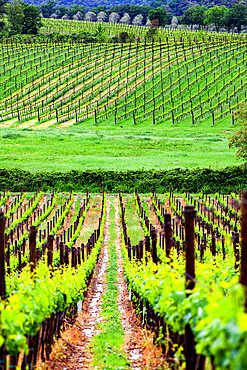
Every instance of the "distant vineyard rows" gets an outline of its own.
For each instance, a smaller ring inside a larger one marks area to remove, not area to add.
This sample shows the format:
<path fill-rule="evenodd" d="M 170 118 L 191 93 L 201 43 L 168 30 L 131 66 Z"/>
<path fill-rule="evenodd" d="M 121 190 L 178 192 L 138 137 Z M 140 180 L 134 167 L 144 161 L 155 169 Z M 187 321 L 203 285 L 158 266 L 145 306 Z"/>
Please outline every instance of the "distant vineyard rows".
<path fill-rule="evenodd" d="M 0 76 L 1 80 L 0 95 L 0 122 L 29 122 L 30 126 L 39 124 L 44 127 L 54 124 L 58 126 L 64 122 L 77 125 L 87 119 L 93 120 L 96 124 L 107 120 L 117 124 L 127 121 L 137 124 L 143 120 L 153 124 L 164 122 L 175 124 L 188 119 L 193 124 L 208 118 L 213 125 L 225 117 L 230 117 L 237 106 L 246 101 L 246 83 L 247 79 L 246 56 L 246 39 L 242 37 L 217 35 L 210 37 L 205 41 L 200 39 L 196 33 L 187 33 L 171 32 L 158 42 L 149 42 L 145 41 L 127 44 L 89 44 L 48 42 L 39 44 L 32 44 L 5 43 L 1 44 Z"/>

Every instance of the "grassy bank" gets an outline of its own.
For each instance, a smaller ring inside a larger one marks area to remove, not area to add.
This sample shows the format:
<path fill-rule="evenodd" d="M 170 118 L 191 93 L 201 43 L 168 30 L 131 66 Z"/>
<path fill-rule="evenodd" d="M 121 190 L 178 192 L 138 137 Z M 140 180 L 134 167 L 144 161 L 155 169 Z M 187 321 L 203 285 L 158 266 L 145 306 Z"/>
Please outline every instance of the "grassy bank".
<path fill-rule="evenodd" d="M 228 148 L 228 136 L 237 128 L 229 122 L 223 122 L 219 125 L 213 127 L 207 122 L 194 126 L 188 123 L 182 123 L 178 125 L 162 124 L 155 126 L 151 124 L 142 124 L 135 126 L 131 123 L 122 126 L 112 124 L 95 126 L 92 121 L 85 124 L 64 130 L 52 129 L 40 130 L 25 128 L 21 129 L 7 128 L 0 128 L 0 159 L 2 168 L 18 168 L 33 171 L 47 171 L 94 170 L 99 169 L 117 171 L 145 169 L 167 170 L 179 167 L 184 168 L 211 168 L 218 169 L 239 164 L 234 155 L 235 151 Z"/>

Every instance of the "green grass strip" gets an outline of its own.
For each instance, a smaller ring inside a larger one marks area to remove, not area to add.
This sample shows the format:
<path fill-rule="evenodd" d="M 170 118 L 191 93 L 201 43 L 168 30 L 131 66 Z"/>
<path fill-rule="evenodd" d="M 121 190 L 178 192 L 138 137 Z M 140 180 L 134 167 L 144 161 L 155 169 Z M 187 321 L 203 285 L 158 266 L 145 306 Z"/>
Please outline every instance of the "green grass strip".
<path fill-rule="evenodd" d="M 100 335 L 95 336 L 92 343 L 92 351 L 94 355 L 94 362 L 92 366 L 103 369 L 130 369 L 130 364 L 126 356 L 121 347 L 124 343 L 124 331 L 121 324 L 121 319 L 118 307 L 117 300 L 118 291 L 117 284 L 117 255 L 115 243 L 116 236 L 116 232 L 114 218 L 114 213 L 115 211 L 111 203 L 110 214 L 110 222 L 109 231 L 110 235 L 109 244 L 109 257 L 108 266 L 106 272 L 106 281 L 107 285 L 105 293 L 102 296 L 102 307 L 101 316 L 103 317 L 103 321 L 97 326 L 101 331 Z"/>

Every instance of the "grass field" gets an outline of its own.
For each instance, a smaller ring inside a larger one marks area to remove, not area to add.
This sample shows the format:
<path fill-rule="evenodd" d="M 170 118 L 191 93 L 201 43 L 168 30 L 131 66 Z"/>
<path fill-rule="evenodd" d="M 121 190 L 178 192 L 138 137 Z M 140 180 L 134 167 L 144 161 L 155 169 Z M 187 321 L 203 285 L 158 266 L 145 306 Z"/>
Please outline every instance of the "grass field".
<path fill-rule="evenodd" d="M 100 168 L 106 170 L 149 169 L 169 169 L 179 167 L 187 168 L 200 167 L 210 167 L 216 169 L 241 163 L 234 157 L 234 151 L 228 148 L 228 137 L 235 127 L 231 124 L 223 123 L 213 127 L 201 124 L 197 127 L 190 124 L 181 124 L 176 126 L 168 125 L 151 126 L 139 125 L 135 127 L 130 124 L 123 127 L 108 125 L 101 125 L 97 126 L 85 123 L 79 127 L 72 127 L 64 130 L 54 129 L 41 130 L 0 128 L 0 149 L 1 167 L 8 168 L 16 167 L 33 171 L 41 170 L 66 171 L 74 169 L 79 169 L 83 170 Z"/>

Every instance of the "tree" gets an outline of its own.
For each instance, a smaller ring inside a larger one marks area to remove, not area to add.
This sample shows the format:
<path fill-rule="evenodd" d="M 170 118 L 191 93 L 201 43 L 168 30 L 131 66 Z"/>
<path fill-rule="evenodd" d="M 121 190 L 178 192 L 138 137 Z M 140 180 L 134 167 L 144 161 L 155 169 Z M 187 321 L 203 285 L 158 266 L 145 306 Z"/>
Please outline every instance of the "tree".
<path fill-rule="evenodd" d="M 219 31 L 219 28 L 224 26 L 224 19 L 228 10 L 227 9 L 225 6 L 220 7 L 218 6 L 214 6 L 206 11 L 205 14 L 205 18 L 204 23 L 207 25 L 214 24 L 216 28 L 217 31 Z"/>
<path fill-rule="evenodd" d="M 186 9 L 180 20 L 182 24 L 189 25 L 193 24 L 193 7 L 189 7 L 191 8 Z"/>
<path fill-rule="evenodd" d="M 38 8 L 34 5 L 30 5 L 18 0 L 13 0 L 12 2 L 7 4 L 6 6 L 8 26 L 12 34 L 37 34 L 38 30 L 42 24 L 41 19 Z"/>
<path fill-rule="evenodd" d="M 97 40 L 99 42 L 106 42 L 107 37 L 106 30 L 101 24 L 98 24 L 98 26 L 95 31 L 93 35 Z"/>
<path fill-rule="evenodd" d="M 63 5 L 59 6 L 56 10 L 56 14 L 57 13 L 59 18 L 61 18 L 66 14 L 68 14 L 69 10 L 67 6 Z"/>
<path fill-rule="evenodd" d="M 120 17 L 118 13 L 112 12 L 111 14 L 110 12 L 109 19 L 109 23 L 118 23 L 118 22 L 120 19 Z"/>
<path fill-rule="evenodd" d="M 136 16 L 132 21 L 133 26 L 134 25 L 138 25 L 141 26 L 143 21 L 143 16 L 140 14 Z"/>
<path fill-rule="evenodd" d="M 100 22 L 107 22 L 108 18 L 107 12 L 106 14 L 104 11 L 100 11 L 97 15 L 97 21 Z"/>
<path fill-rule="evenodd" d="M 153 20 L 150 27 L 147 32 L 146 31 L 145 38 L 146 38 L 151 41 L 156 39 L 157 37 L 158 31 L 158 27 L 157 27 L 154 25 L 155 21 L 157 21 L 157 20 Z"/>
<path fill-rule="evenodd" d="M 186 10 L 181 18 L 181 23 L 189 25 L 196 24 L 200 26 L 204 26 L 205 12 L 207 10 L 205 6 L 202 6 L 196 5 Z"/>
<path fill-rule="evenodd" d="M 247 104 L 245 103 L 244 105 L 240 106 L 240 108 L 236 111 L 235 115 L 236 119 L 240 122 L 241 126 L 241 129 L 235 132 L 229 139 L 229 146 L 230 148 L 234 147 L 237 149 L 236 156 L 239 158 L 247 159 Z"/>
<path fill-rule="evenodd" d="M 71 8 L 70 6 L 67 11 L 68 16 L 72 18 L 79 12 L 84 16 L 85 12 L 85 10 L 83 6 L 81 5 L 73 4 Z"/>
<path fill-rule="evenodd" d="M 120 19 L 119 23 L 124 24 L 130 24 L 130 17 L 128 13 L 124 13 L 123 17 Z"/>
<path fill-rule="evenodd" d="M 27 4 L 27 3 L 22 2 L 21 4 L 22 4 L 24 15 L 23 25 L 22 32 L 24 34 L 37 34 L 39 29 L 42 25 L 41 18 L 38 8 L 36 6 Z"/>
<path fill-rule="evenodd" d="M 86 13 L 85 17 L 85 21 L 89 21 L 93 22 L 91 21 L 96 21 L 96 14 L 93 12 L 90 11 Z"/>
<path fill-rule="evenodd" d="M 127 33 L 129 32 L 123 31 L 121 33 L 120 31 L 119 38 L 120 42 L 123 43 L 127 42 L 129 34 Z"/>
<path fill-rule="evenodd" d="M 47 3 L 42 3 L 40 7 L 42 13 L 45 18 L 49 18 L 54 12 L 55 14 L 56 8 L 56 1 L 54 0 L 48 0 Z"/>
<path fill-rule="evenodd" d="M 172 29 L 176 29 L 178 26 L 178 21 L 177 17 L 173 16 L 171 23 L 171 25 Z"/>
<path fill-rule="evenodd" d="M 15 34 L 21 34 L 23 29 L 24 13 L 22 4 L 23 3 L 18 0 L 13 0 L 12 2 L 7 4 L 6 7 L 7 17 L 8 27 L 12 35 Z"/>
<path fill-rule="evenodd" d="M 148 4 L 139 5 L 121 4 L 122 5 L 117 5 L 110 8 L 109 13 L 114 12 L 118 13 L 121 18 L 124 16 L 124 13 L 128 13 L 131 19 L 132 19 L 139 14 L 146 18 L 151 8 Z"/>
<path fill-rule="evenodd" d="M 238 29 L 238 33 L 240 30 L 242 24 L 243 26 L 247 25 L 247 6 L 243 4 L 239 3 L 237 4 L 233 4 L 231 9 L 228 10 L 225 15 L 224 20 L 224 24 L 228 30 L 235 27 Z"/>
<path fill-rule="evenodd" d="M 159 26 L 165 26 L 167 21 L 167 11 L 158 7 L 158 8 L 150 10 L 148 14 L 148 17 L 151 22 L 157 19 L 159 23 Z"/>
<path fill-rule="evenodd" d="M 91 11 L 95 13 L 97 15 L 101 12 L 106 12 L 104 13 L 108 14 L 108 11 L 106 6 L 102 5 L 98 5 L 98 6 L 91 9 Z"/>
<path fill-rule="evenodd" d="M 0 31 L 4 28 L 5 24 L 4 20 L 3 19 L 3 15 L 5 10 L 4 9 L 5 4 L 9 1 L 7 0 L 0 0 Z"/>

